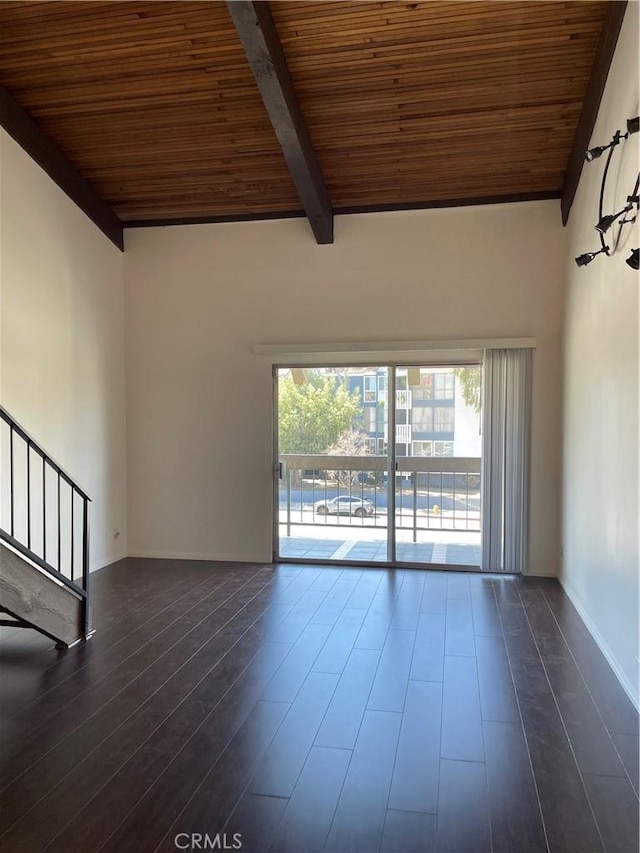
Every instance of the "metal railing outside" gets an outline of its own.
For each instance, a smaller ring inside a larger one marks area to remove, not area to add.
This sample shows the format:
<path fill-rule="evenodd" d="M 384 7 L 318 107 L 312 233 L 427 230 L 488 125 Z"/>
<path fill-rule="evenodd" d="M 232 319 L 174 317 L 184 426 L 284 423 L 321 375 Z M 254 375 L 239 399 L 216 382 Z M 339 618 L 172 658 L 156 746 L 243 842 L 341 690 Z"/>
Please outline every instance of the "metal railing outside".
<path fill-rule="evenodd" d="M 2 474 L 0 492 L 0 539 L 34 563 L 80 597 L 82 601 L 82 629 L 86 637 L 90 632 L 89 593 L 89 506 L 91 499 L 86 493 L 43 449 L 1 405 L 0 418 L 2 458 Z"/>
<path fill-rule="evenodd" d="M 279 458 L 283 475 L 279 490 L 279 522 L 286 527 L 287 536 L 291 535 L 291 528 L 300 526 L 349 527 L 386 529 L 390 525 L 387 511 L 388 491 L 388 458 L 383 456 L 336 456 L 283 454 Z M 412 529 L 414 543 L 421 531 L 480 531 L 480 491 L 481 459 L 476 457 L 402 457 L 397 459 L 395 477 L 395 524 L 397 530 Z"/>
<path fill-rule="evenodd" d="M 396 442 L 398 443 L 411 444 L 412 440 L 412 426 L 409 424 L 396 424 Z"/>

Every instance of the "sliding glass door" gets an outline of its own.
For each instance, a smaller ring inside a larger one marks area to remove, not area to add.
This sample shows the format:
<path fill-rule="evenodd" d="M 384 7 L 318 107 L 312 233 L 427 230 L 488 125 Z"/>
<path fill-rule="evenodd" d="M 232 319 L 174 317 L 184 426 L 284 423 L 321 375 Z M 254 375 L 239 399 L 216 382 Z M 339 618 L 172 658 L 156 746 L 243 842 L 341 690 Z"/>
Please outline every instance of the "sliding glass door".
<path fill-rule="evenodd" d="M 276 372 L 277 432 L 278 442 L 276 466 L 278 486 L 275 490 L 277 557 L 329 561 L 387 562 L 389 558 L 388 535 L 388 413 L 386 403 L 389 371 L 385 366 L 364 367 L 279 368 Z"/>
<path fill-rule="evenodd" d="M 395 370 L 395 462 L 396 472 L 395 495 L 395 553 L 397 561 L 452 566 L 479 566 L 481 558 L 480 537 L 480 490 L 481 456 L 480 415 L 482 373 L 480 365 L 456 366 L 399 366 Z"/>
<path fill-rule="evenodd" d="M 421 564 L 451 566 L 478 566 L 480 562 L 480 432 L 481 370 L 479 364 L 461 367 L 442 365 L 397 366 L 378 365 L 343 367 L 287 367 L 274 370 L 276 413 L 275 497 L 275 559 Z"/>

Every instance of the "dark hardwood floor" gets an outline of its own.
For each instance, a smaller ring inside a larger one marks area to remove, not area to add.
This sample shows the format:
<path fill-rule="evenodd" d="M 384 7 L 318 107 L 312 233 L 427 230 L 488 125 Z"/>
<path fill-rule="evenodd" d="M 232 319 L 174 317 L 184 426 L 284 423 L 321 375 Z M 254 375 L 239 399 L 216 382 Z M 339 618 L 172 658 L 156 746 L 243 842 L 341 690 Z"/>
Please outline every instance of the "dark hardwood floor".
<path fill-rule="evenodd" d="M 96 635 L 86 644 L 61 653 L 35 632 L 1 630 L 0 850 L 4 853 L 123 853 L 230 848 L 241 841 L 244 853 L 327 851 L 411 851 L 521 853 L 636 853 L 638 849 L 638 715 L 556 580 L 408 570 L 265 566 L 130 559 L 96 573 L 92 582 Z"/>

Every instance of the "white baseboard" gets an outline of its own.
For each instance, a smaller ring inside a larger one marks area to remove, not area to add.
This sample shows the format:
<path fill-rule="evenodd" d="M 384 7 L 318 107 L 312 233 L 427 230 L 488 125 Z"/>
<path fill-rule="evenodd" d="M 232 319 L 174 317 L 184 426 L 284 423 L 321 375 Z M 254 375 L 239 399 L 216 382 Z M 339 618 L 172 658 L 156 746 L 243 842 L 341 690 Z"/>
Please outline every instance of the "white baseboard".
<path fill-rule="evenodd" d="M 272 562 L 270 557 L 265 557 L 265 555 L 258 556 L 254 554 L 243 555 L 235 554 L 181 552 L 161 552 L 140 550 L 129 553 L 128 557 L 137 558 L 191 560 L 221 562 L 236 562 L 257 564 L 255 563 L 263 564 Z"/>
<path fill-rule="evenodd" d="M 564 591 L 577 611 L 592 637 L 609 664 L 628 697 L 636 709 L 640 711 L 640 704 L 639 697 L 630 681 L 622 669 L 617 659 L 602 636 L 592 620 L 582 605 L 577 596 L 560 578 L 558 578 Z"/>
<path fill-rule="evenodd" d="M 127 557 L 126 551 L 111 555 L 110 555 L 108 559 L 101 561 L 99 564 L 92 566 L 90 571 L 93 573 L 94 572 L 104 568 Z"/>

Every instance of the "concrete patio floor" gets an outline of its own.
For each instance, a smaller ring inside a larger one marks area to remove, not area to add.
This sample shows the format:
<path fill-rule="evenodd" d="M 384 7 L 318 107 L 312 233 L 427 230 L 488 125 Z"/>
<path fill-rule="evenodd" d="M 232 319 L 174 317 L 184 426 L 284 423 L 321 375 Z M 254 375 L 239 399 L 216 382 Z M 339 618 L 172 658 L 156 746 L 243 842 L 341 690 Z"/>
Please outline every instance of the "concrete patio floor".
<path fill-rule="evenodd" d="M 287 524 L 280 524 L 279 556 L 285 558 L 322 560 L 379 562 L 387 560 L 386 529 L 326 527 L 318 525 L 291 526 L 291 535 L 287 536 Z M 397 562 L 420 563 L 442 565 L 479 566 L 481 559 L 480 533 L 468 531 L 418 531 L 418 541 L 414 543 L 411 530 L 397 530 L 396 557 Z"/>

